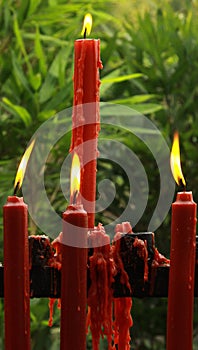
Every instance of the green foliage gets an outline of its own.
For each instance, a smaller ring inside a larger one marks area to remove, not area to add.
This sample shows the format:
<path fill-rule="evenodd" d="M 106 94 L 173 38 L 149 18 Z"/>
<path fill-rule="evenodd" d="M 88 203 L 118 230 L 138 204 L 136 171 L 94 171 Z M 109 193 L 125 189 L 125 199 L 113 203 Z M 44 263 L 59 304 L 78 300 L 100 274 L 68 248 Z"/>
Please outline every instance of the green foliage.
<path fill-rule="evenodd" d="M 13 183 L 18 163 L 31 137 L 41 124 L 59 111 L 72 106 L 73 94 L 73 56 L 74 40 L 80 36 L 82 21 L 86 12 L 91 12 L 94 18 L 93 37 L 101 37 L 101 55 L 104 68 L 101 72 L 101 101 L 127 105 L 144 114 L 153 121 L 171 146 L 173 130 L 178 129 L 180 134 L 183 165 L 183 171 L 193 193 L 195 201 L 198 201 L 198 174 L 195 165 L 198 161 L 197 145 L 198 133 L 198 112 L 196 106 L 197 97 L 198 55 L 197 21 L 198 7 L 194 1 L 163 1 L 157 2 L 133 1 L 130 8 L 127 0 L 116 4 L 112 1 L 102 1 L 29 0 L 0 0 L 0 140 L 0 261 L 3 260 L 2 213 L 1 209 L 8 195 L 12 193 Z M 135 300 L 133 310 L 134 326 L 132 330 L 132 350 L 165 349 L 165 338 L 166 300 Z M 149 179 L 149 201 L 141 222 L 135 227 L 136 231 L 144 231 L 152 214 L 150 208 L 155 208 L 160 186 L 159 176 L 156 172 L 155 161 L 145 146 L 137 138 L 133 138 L 126 132 L 110 129 L 106 131 L 115 139 L 122 142 L 133 150 L 143 164 Z M 54 325 L 51 329 L 47 326 L 48 316 L 48 300 L 31 300 L 31 325 L 33 349 L 49 349 L 54 350 L 59 348 L 59 311 L 55 310 Z M 112 205 L 103 212 L 97 215 L 97 221 L 108 223 L 120 215 L 127 203 L 130 190 L 127 177 L 123 170 L 111 162 L 98 160 L 98 182 L 104 177 L 109 178 L 116 184 L 116 197 Z M 46 189 L 51 202 L 57 213 L 65 206 L 65 200 L 60 191 L 59 178 L 60 168 L 69 149 L 71 135 L 67 134 L 51 152 L 46 165 Z M 155 234 L 159 250 L 168 255 L 170 232 L 170 214 Z M 31 233 L 39 232 L 33 222 L 29 222 Z M 198 319 L 195 315 L 195 340 L 198 333 Z M 0 332 L 0 347 L 3 348 L 2 334 Z M 91 349 L 91 340 L 88 334 L 88 348 Z M 101 344 L 101 349 L 106 349 L 105 340 Z M 0 309 L 4 308 L 1 300 Z"/>

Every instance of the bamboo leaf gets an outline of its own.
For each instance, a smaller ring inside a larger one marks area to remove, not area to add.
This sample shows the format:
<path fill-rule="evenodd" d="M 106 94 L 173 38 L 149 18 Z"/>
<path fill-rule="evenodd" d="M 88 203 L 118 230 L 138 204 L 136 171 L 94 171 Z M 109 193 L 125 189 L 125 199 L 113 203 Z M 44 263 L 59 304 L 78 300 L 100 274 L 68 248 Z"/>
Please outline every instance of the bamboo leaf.
<path fill-rule="evenodd" d="M 34 75 L 32 67 L 28 57 L 23 39 L 21 33 L 16 14 L 14 17 L 14 22 L 13 26 L 14 32 L 16 36 L 17 41 L 19 48 L 20 48 L 25 60 L 28 70 L 28 72 L 30 83 L 35 91 L 38 89 L 39 85 L 39 79 L 40 81 L 39 75 L 35 76 Z"/>
<path fill-rule="evenodd" d="M 28 93 L 32 95 L 32 93 L 29 87 L 29 85 L 28 81 L 20 64 L 17 57 L 16 56 L 15 52 L 12 49 L 11 52 L 11 56 L 13 68 L 13 71 L 16 77 L 16 79 L 20 81 L 20 82 Z"/>
<path fill-rule="evenodd" d="M 124 105 L 129 106 L 136 111 L 143 114 L 149 114 L 154 113 L 158 111 L 163 109 L 162 105 L 157 104 L 153 103 L 134 103 L 133 98 L 133 97 L 130 99 L 125 99 L 115 100 L 111 101 L 111 103 L 120 104 Z"/>
<path fill-rule="evenodd" d="M 38 114 L 38 120 L 42 122 L 48 119 L 56 114 L 56 110 L 45 110 L 39 113 Z"/>
<path fill-rule="evenodd" d="M 31 85 L 35 92 L 36 91 L 39 89 L 39 88 L 41 84 L 42 78 L 41 79 L 41 75 L 38 71 L 38 73 L 33 75 L 33 74 L 29 77 Z"/>
<path fill-rule="evenodd" d="M 45 76 L 47 71 L 46 58 L 44 54 L 44 52 L 41 44 L 40 35 L 39 27 L 37 25 L 36 27 L 35 44 L 35 52 L 37 57 L 39 61 L 39 66 L 41 73 Z"/>
<path fill-rule="evenodd" d="M 17 17 L 15 14 L 14 16 L 13 29 L 15 34 L 18 45 L 25 59 L 26 63 L 28 66 L 29 69 L 29 61 L 26 51 L 25 47 L 21 33 L 21 31 L 20 31 L 18 22 Z"/>
<path fill-rule="evenodd" d="M 47 74 L 46 78 L 41 88 L 39 95 L 39 99 L 40 103 L 44 103 L 45 102 L 52 97 L 53 94 L 55 90 L 55 79 L 51 74 Z"/>
<path fill-rule="evenodd" d="M 29 0 L 23 0 L 20 5 L 19 9 L 18 14 L 19 23 L 22 24 L 24 21 L 27 15 L 29 7 Z"/>
<path fill-rule="evenodd" d="M 129 106 L 140 113 L 145 114 L 150 114 L 154 113 L 163 109 L 163 107 L 161 105 L 152 103 L 147 103 L 143 104 L 144 103 L 140 104 L 136 104 L 132 105 Z"/>
<path fill-rule="evenodd" d="M 101 84 L 100 93 L 101 97 L 105 96 L 105 94 L 110 88 L 114 83 L 117 83 L 129 80 L 138 78 L 142 76 L 142 74 L 138 73 L 128 74 L 130 75 L 125 75 L 121 76 L 121 68 L 117 68 L 108 74 L 102 79 L 101 80 Z"/>
<path fill-rule="evenodd" d="M 23 107 L 18 105 L 13 104 L 8 98 L 4 97 L 3 99 L 2 97 L 2 102 L 3 102 L 5 106 L 7 106 L 9 111 L 14 113 L 14 114 L 22 119 L 26 127 L 28 127 L 31 123 L 32 120 L 30 115 L 28 111 Z"/>
<path fill-rule="evenodd" d="M 47 35 L 46 34 L 44 35 L 40 33 L 40 41 L 53 44 L 54 45 L 61 46 L 61 47 L 69 45 L 67 41 L 62 39 L 62 40 L 53 36 Z M 35 34 L 33 33 L 24 33 L 26 32 L 22 33 L 23 37 L 23 38 L 33 40 L 35 40 Z"/>
<path fill-rule="evenodd" d="M 28 15 L 32 15 L 36 10 L 39 6 L 42 0 L 30 0 L 29 11 L 28 10 Z"/>
<path fill-rule="evenodd" d="M 60 49 L 56 56 L 55 57 L 50 67 L 49 72 L 53 77 L 59 78 L 60 70 L 63 71 L 65 68 L 67 62 L 66 59 L 68 55 L 68 51 L 71 52 L 69 49 L 69 46 L 68 48 L 64 48 Z M 63 68 L 59 67 L 62 66 L 63 66 Z M 71 46 L 70 47 L 71 49 Z"/>
<path fill-rule="evenodd" d="M 111 102 L 114 102 L 118 104 L 135 104 L 145 102 L 152 99 L 157 98 L 157 95 L 151 94 L 143 94 L 139 95 L 135 95 L 128 98 L 121 99 L 117 99 Z"/>
<path fill-rule="evenodd" d="M 122 76 L 114 77 L 104 78 L 101 80 L 102 84 L 111 83 L 117 83 L 125 81 L 132 79 L 135 79 L 143 76 L 143 74 L 139 73 L 133 73 L 135 74 L 131 74 Z"/>

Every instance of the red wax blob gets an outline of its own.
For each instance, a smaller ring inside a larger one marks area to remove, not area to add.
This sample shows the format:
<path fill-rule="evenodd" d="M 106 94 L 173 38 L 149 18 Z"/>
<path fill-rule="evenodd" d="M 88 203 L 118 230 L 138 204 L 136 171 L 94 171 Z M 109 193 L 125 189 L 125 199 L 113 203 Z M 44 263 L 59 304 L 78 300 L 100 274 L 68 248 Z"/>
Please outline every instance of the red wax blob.
<path fill-rule="evenodd" d="M 4 295 L 5 317 L 5 350 L 26 350 L 30 349 L 30 303 L 29 292 L 30 288 L 29 279 L 29 264 L 28 229 L 28 215 L 27 206 L 23 201 L 23 199 L 15 196 L 9 196 L 6 203 L 3 208 L 4 230 Z"/>
<path fill-rule="evenodd" d="M 181 192 L 177 194 L 176 200 L 172 205 L 171 241 L 170 262 L 168 301 L 167 332 L 167 350 L 173 350 L 177 349 L 184 350 L 192 350 L 193 336 L 193 317 L 194 295 L 194 282 L 195 260 L 196 236 L 196 209 L 197 205 L 193 201 L 192 192 Z"/>
<path fill-rule="evenodd" d="M 60 346 L 61 350 L 70 349 L 75 349 L 82 350 L 86 349 L 86 304 L 87 282 L 87 247 L 86 249 L 87 229 L 88 224 L 87 219 L 87 214 L 83 209 L 81 205 L 70 205 L 63 214 L 63 223 L 62 246 L 61 248 L 62 256 L 61 287 L 61 328 L 60 332 L 61 336 Z M 76 246 L 72 246 L 72 243 L 77 244 L 81 245 L 81 247 Z"/>

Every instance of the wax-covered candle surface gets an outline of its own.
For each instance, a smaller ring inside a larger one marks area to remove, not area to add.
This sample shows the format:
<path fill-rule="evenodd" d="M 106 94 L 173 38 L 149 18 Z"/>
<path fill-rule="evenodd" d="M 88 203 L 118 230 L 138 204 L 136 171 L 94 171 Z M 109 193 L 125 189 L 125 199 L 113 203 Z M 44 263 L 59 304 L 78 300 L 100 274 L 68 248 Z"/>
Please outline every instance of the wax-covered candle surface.
<path fill-rule="evenodd" d="M 60 328 L 61 339 L 60 346 L 61 350 L 70 349 L 86 350 L 86 312 L 87 290 L 87 250 L 86 246 L 88 221 L 87 218 L 87 214 L 81 205 L 69 205 L 67 209 L 63 214 L 63 224 L 62 245 L 61 249 L 62 255 L 61 286 L 61 330 Z"/>
<path fill-rule="evenodd" d="M 94 228 L 95 212 L 96 180 L 96 162 L 98 153 L 97 146 L 98 141 L 97 141 L 100 128 L 99 101 L 99 88 L 100 84 L 99 75 L 99 71 L 102 67 L 102 63 L 100 59 L 100 40 L 96 39 L 80 39 L 75 41 L 74 54 L 74 91 L 72 123 L 72 134 L 71 151 L 75 149 L 79 156 L 82 165 L 81 172 L 81 187 L 80 191 L 82 195 L 82 202 L 84 207 L 88 214 L 88 222 L 89 228 Z"/>

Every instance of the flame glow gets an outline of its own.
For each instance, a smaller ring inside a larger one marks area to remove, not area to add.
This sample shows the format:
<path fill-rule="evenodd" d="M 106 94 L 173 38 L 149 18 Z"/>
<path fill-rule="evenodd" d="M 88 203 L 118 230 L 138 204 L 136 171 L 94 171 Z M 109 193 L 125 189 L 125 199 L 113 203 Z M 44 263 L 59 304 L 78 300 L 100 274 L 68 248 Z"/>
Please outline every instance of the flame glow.
<path fill-rule="evenodd" d="M 174 137 L 171 153 L 170 159 L 170 163 L 173 176 L 177 184 L 180 185 L 186 186 L 186 184 L 182 171 L 181 167 L 180 154 L 179 140 L 179 136 L 178 132 L 175 132 Z"/>
<path fill-rule="evenodd" d="M 28 161 L 32 151 L 35 141 L 36 140 L 33 140 L 26 150 L 22 158 L 18 168 L 16 176 L 14 185 L 14 189 L 20 189 L 22 185 L 23 180 L 25 173 Z"/>
<path fill-rule="evenodd" d="M 85 36 L 90 34 L 92 26 L 92 15 L 88 13 L 88 14 L 85 15 L 84 19 L 83 28 L 81 34 L 82 35 L 84 35 Z"/>
<path fill-rule="evenodd" d="M 70 193 L 72 198 L 74 196 L 76 192 L 79 192 L 80 186 L 80 161 L 78 156 L 77 153 L 74 153 L 72 161 L 71 171 L 70 182 Z"/>

